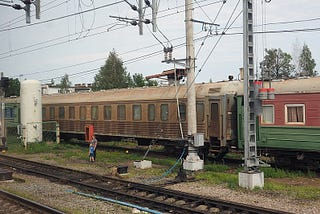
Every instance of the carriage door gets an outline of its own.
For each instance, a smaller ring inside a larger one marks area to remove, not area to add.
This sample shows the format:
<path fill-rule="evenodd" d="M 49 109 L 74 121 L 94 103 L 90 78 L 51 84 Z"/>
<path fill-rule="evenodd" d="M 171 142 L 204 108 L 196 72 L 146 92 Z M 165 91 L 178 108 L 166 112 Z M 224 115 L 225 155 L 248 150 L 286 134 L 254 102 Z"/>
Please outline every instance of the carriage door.
<path fill-rule="evenodd" d="M 210 101 L 210 110 L 209 127 L 208 126 L 209 131 L 209 135 L 212 140 L 212 138 L 216 141 L 219 139 L 220 135 L 220 113 L 219 102 L 218 100 L 216 101 Z"/>
<path fill-rule="evenodd" d="M 210 101 L 210 107 L 209 136 L 219 143 L 219 146 L 226 146 L 226 140 L 227 140 L 225 135 L 226 133 L 227 124 L 226 117 L 226 111 L 227 106 L 226 102 L 227 100 L 225 95 L 221 96 L 219 100 L 214 100 Z"/>

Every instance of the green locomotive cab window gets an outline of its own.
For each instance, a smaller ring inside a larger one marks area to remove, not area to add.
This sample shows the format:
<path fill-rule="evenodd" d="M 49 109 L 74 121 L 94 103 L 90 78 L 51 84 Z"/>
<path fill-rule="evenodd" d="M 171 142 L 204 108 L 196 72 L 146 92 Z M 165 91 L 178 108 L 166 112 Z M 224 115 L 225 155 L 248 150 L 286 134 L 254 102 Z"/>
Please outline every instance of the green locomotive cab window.
<path fill-rule="evenodd" d="M 71 106 L 69 108 L 69 119 L 75 119 L 75 107 Z"/>
<path fill-rule="evenodd" d="M 161 120 L 164 121 L 168 121 L 169 115 L 169 108 L 168 104 L 161 104 L 160 108 Z"/>
<path fill-rule="evenodd" d="M 104 120 L 111 120 L 112 110 L 111 106 L 104 106 Z"/>
<path fill-rule="evenodd" d="M 198 122 L 203 122 L 204 120 L 204 103 L 196 103 L 196 107 L 197 119 Z"/>
<path fill-rule="evenodd" d="M 80 120 L 85 120 L 86 118 L 86 106 L 80 106 Z"/>
<path fill-rule="evenodd" d="M 117 119 L 120 120 L 126 120 L 126 106 L 124 105 L 118 105 L 117 108 Z"/>
<path fill-rule="evenodd" d="M 62 107 L 59 107 L 59 119 L 65 119 L 65 109 L 62 105 Z"/>
<path fill-rule="evenodd" d="M 99 111 L 98 106 L 91 106 L 91 119 L 94 120 L 98 120 Z"/>
<path fill-rule="evenodd" d="M 55 119 L 55 108 L 54 107 L 50 107 L 49 111 L 50 117 L 50 119 Z"/>
<path fill-rule="evenodd" d="M 148 104 L 148 121 L 155 121 L 155 105 L 153 104 Z"/>
<path fill-rule="evenodd" d="M 140 121 L 142 118 L 142 110 L 141 105 L 134 105 L 132 106 L 133 120 L 136 121 Z"/>
<path fill-rule="evenodd" d="M 262 119 L 261 117 L 262 124 L 273 124 L 274 122 L 274 106 L 272 105 L 265 105 L 263 106 L 262 107 Z"/>
<path fill-rule="evenodd" d="M 305 105 L 303 104 L 289 104 L 285 105 L 285 120 L 287 124 L 304 124 L 305 122 Z"/>
<path fill-rule="evenodd" d="M 186 121 L 186 104 L 184 103 L 179 103 L 179 108 L 180 116 L 180 120 L 183 121 L 181 122 Z M 179 120 L 179 117 L 178 118 Z"/>

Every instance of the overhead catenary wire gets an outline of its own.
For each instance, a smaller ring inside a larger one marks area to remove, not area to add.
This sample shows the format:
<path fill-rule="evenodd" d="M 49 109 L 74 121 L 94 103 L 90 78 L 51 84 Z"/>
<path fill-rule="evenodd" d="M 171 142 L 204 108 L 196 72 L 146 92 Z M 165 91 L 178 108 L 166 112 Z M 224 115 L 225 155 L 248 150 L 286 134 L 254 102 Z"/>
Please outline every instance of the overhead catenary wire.
<path fill-rule="evenodd" d="M 95 8 L 94 1 L 95 0 L 89 0 L 91 1 L 91 5 L 84 4 L 83 1 L 84 0 L 79 0 L 78 7 L 78 12 L 82 12 L 83 10 L 82 11 L 82 6 L 81 6 L 82 4 L 86 6 L 87 7 L 93 7 L 93 9 Z M 82 35 L 83 31 L 85 31 L 85 25 L 84 20 L 83 13 L 80 13 L 79 16 L 81 23 L 81 32 L 80 32 L 78 37 L 79 39 Z M 87 31 L 84 37 L 85 37 L 89 34 L 91 29 L 92 29 L 95 22 L 96 12 L 96 10 L 91 11 L 93 12 L 93 17 L 91 25 L 87 30 Z"/>
<path fill-rule="evenodd" d="M 157 38 L 157 37 L 152 31 L 149 27 L 148 25 L 147 28 L 152 36 L 165 48 L 166 48 L 166 47 L 161 40 Z"/>
<path fill-rule="evenodd" d="M 44 44 L 47 42 L 51 42 L 55 40 L 61 39 L 67 37 L 71 36 L 68 33 L 68 35 L 49 40 L 41 42 L 27 46 L 8 51 L 6 52 L 0 53 L 0 55 L 3 55 L 8 53 L 10 55 L 0 58 L 1 59 L 6 58 L 23 54 L 31 52 L 38 50 L 41 50 L 46 48 L 55 46 L 54 44 L 45 46 L 46 47 L 39 48 L 33 49 L 35 50 L 26 51 L 19 53 L 12 53 L 26 48 L 29 48 L 37 45 Z M 263 25 L 269 25 L 284 24 L 299 23 L 304 22 L 315 21 L 320 20 L 320 17 L 315 17 L 317 18 L 312 18 L 300 20 L 286 21 L 276 22 L 266 23 Z M 60 42 L 55 45 L 57 45 L 66 44 L 64 43 L 75 41 L 82 39 L 87 38 L 87 35 L 85 36 L 79 37 L 79 35 L 77 39 L 68 39 L 68 41 L 64 42 Z M 111 25 L 115 25 L 112 23 L 107 25 L 101 26 L 94 28 L 89 28 L 87 32 L 88 35 L 88 33 L 98 29 L 102 27 L 106 27 Z M 90 37 L 94 36 L 99 35 L 107 32 L 103 32 L 94 34 L 95 35 L 90 36 Z M 200 47 L 196 56 L 198 55 L 200 51 L 202 46 L 203 46 L 203 42 L 201 46 L 201 47 Z M 240 27 L 233 27 L 228 28 L 231 29 L 240 28 Z M 79 33 L 74 33 L 74 35 L 77 35 L 81 33 Z M 204 40 L 210 35 L 208 34 L 207 33 L 207 37 L 204 38 Z M 253 27 L 257 27 L 260 25 L 257 25 Z M 198 3 L 201 1 L 197 1 Z M 222 1 L 217 1 L 220 2 Z"/>
<path fill-rule="evenodd" d="M 198 73 L 201 72 L 201 71 L 205 65 L 215 49 L 222 38 L 222 37 L 237 19 L 240 15 L 242 12 L 242 11 L 237 15 L 233 22 L 229 25 L 229 23 L 235 12 L 240 2 L 240 0 L 238 0 L 238 1 L 231 14 L 223 31 L 216 42 L 215 45 L 214 45 L 206 58 L 198 71 Z M 196 76 L 197 78 L 197 75 Z"/>
<path fill-rule="evenodd" d="M 70 77 L 82 74 L 85 74 L 92 73 L 99 70 L 101 68 L 96 68 L 88 70 L 87 70 L 75 73 L 68 75 Z M 39 80 L 40 82 L 49 81 L 53 79 L 59 79 L 63 77 L 65 75 L 63 75 L 56 77 L 52 78 L 48 78 Z"/>
<path fill-rule="evenodd" d="M 102 33 L 106 33 L 104 30 L 103 32 L 94 34 L 94 35 L 72 39 L 68 39 L 67 41 L 54 44 L 38 48 L 34 50 L 32 50 L 21 52 L 16 54 L 12 53 L 17 51 L 29 48 L 51 42 L 72 36 L 76 36 L 80 33 L 77 32 L 71 35 L 67 35 L 59 37 L 53 39 L 40 42 L 26 46 L 8 51 L 0 53 L 0 56 L 5 54 L 9 54 L 10 55 L 4 57 L 0 57 L 0 59 L 6 58 L 19 55 L 26 53 L 32 52 L 38 50 L 44 49 L 50 47 L 63 44 L 74 41 L 78 41 L 78 40 L 93 36 L 99 35 Z M 282 22 L 284 21 L 276 22 L 272 22 L 264 24 L 265 25 L 277 25 L 297 23 L 313 21 L 320 20 L 320 17 L 316 18 L 313 18 L 301 20 L 288 21 Z M 116 23 L 111 23 L 109 24 L 100 26 L 90 29 L 91 32 L 98 29 L 107 27 L 115 24 Z M 229 29 L 242 28 L 240 27 L 230 27 Z M 202 39 L 205 39 L 209 37 L 211 37 L 209 34 Z M 255 25 L 254 27 L 262 27 L 262 23 L 261 25 Z M 297 33 L 299 29 L 293 29 L 292 32 L 296 31 Z M 261 32 L 257 31 L 253 33 L 260 33 L 264 31 L 263 29 Z M 312 32 L 312 28 L 310 29 L 305 29 L 306 31 L 311 30 Z M 303 32 L 303 28 L 299 31 Z M 273 31 L 269 31 L 265 33 L 269 33 Z M 318 31 L 316 29 L 316 27 L 314 31 Z"/>
<path fill-rule="evenodd" d="M 117 2 L 106 4 L 101 6 L 86 10 L 83 11 L 70 14 L 58 17 L 46 20 L 40 22 L 32 23 L 28 25 L 22 25 L 10 28 L 2 29 L 0 29 L 0 32 L 2 32 L 6 31 L 19 29 L 28 27 L 42 24 L 46 23 L 63 19 L 74 16 L 81 14 L 90 12 L 92 11 L 101 9 L 107 7 L 113 6 L 122 2 L 124 1 L 115 1 Z"/>
<path fill-rule="evenodd" d="M 266 31 L 268 32 L 257 31 L 253 33 L 255 34 L 261 34 L 266 33 L 270 34 L 287 33 L 304 32 L 309 32 L 320 31 L 320 28 L 308 28 L 304 29 L 300 29 L 282 30 Z M 124 64 L 131 64 L 136 62 L 145 60 L 155 56 L 161 55 L 162 54 L 162 50 L 158 50 L 151 53 L 144 54 L 140 56 L 129 59 L 124 61 Z M 236 32 L 234 33 L 226 33 L 222 35 L 224 36 L 239 36 L 243 34 L 242 32 Z M 185 43 L 181 43 L 175 46 L 177 49 L 181 48 L 185 46 Z M 78 65 L 90 63 L 91 61 L 87 62 L 71 65 L 65 67 L 73 67 Z M 57 77 L 49 78 L 44 80 L 58 79 L 62 77 L 63 76 L 59 76 Z M 59 67 L 61 68 L 49 69 L 52 70 L 60 70 L 66 68 L 64 67 Z M 196 42 L 201 40 L 205 37 L 200 37 L 195 39 Z M 35 73 L 40 73 L 49 72 L 49 70 L 44 70 L 46 71 L 41 71 Z M 210 37 L 220 36 L 223 34 L 218 34 L 220 35 L 210 35 Z M 101 59 L 92 60 L 92 61 L 96 61 L 106 59 L 104 58 L 99 58 Z M 132 50 L 121 54 L 125 54 L 137 50 Z M 200 72 L 198 70 L 196 77 L 195 77 L 196 79 Z M 96 68 L 94 69 L 98 71 L 101 68 Z M 15 75 L 11 77 L 16 77 L 20 75 Z M 79 73 L 76 73 L 71 76 L 77 75 Z M 23 74 L 26 75 L 32 75 L 30 74 Z"/>
<path fill-rule="evenodd" d="M 140 59 L 130 60 L 128 60 L 128 63 L 131 63 L 142 60 L 141 57 Z M 305 29 L 306 31 L 304 32 L 313 31 L 312 29 Z M 271 31 L 269 32 L 262 32 L 262 34 L 267 33 L 272 33 Z M 233 34 L 228 34 L 231 35 L 237 35 L 237 33 Z M 276 33 L 276 32 L 272 32 L 274 33 Z M 260 32 L 255 32 L 258 33 Z M 153 56 L 155 55 L 154 53 Z M 315 29 L 314 31 L 316 31 Z M 288 30 L 287 32 L 289 32 Z M 301 32 L 303 32 L 302 30 Z"/>
<path fill-rule="evenodd" d="M 200 46 L 200 47 L 197 52 L 195 58 L 197 58 L 201 50 L 205 43 L 205 42 L 209 36 L 210 34 L 209 30 L 207 34 L 204 38 Z M 218 17 L 222 10 L 222 9 L 224 6 L 226 2 L 227 1 L 222 1 L 223 4 L 221 6 L 218 11 L 218 12 L 215 17 L 213 21 L 210 22 L 212 23 L 213 25 L 216 21 Z M 197 4 L 199 4 L 198 1 L 197 2 L 196 0 Z"/>
<path fill-rule="evenodd" d="M 47 42 L 51 42 L 55 40 L 66 38 L 70 37 L 69 32 L 68 35 L 60 37 L 42 42 L 41 42 L 27 46 L 13 50 L 8 51 L 6 52 L 0 53 L 0 55 L 3 55 L 7 53 L 10 53 L 9 55 L 4 57 L 0 57 L 0 59 L 2 59 L 6 58 L 23 54 L 31 52 L 38 50 L 41 50 L 46 48 L 55 46 L 54 44 L 48 45 L 44 47 L 40 48 L 37 48 L 33 50 L 21 52 L 22 53 L 17 53 L 15 54 L 11 52 L 14 52 L 25 48 L 29 48 L 38 45 L 43 44 Z M 74 41 L 78 41 L 78 40 L 102 34 L 102 33 L 106 33 L 106 31 L 103 31 L 103 32 L 88 36 L 88 35 L 80 37 L 81 32 L 72 34 L 76 36 L 79 38 L 71 39 L 66 40 L 68 41 L 63 42 L 59 42 L 55 45 L 59 45 Z M 95 30 L 100 28 L 114 25 L 117 22 L 114 22 L 106 25 L 88 29 L 88 32 L 92 32 L 92 30 Z M 167 16 L 163 16 L 162 18 L 169 16 L 169 15 L 165 15 Z M 111 30 L 107 32 L 110 32 L 115 30 Z M 171 14 L 170 15 L 175 15 L 175 13 Z M 209 1 L 207 0 L 201 0 L 204 1 Z M 162 10 L 161 12 L 163 12 Z M 121 28 L 123 28 L 122 26 Z"/>
<path fill-rule="evenodd" d="M 222 38 L 223 35 L 225 35 L 226 31 L 230 28 L 240 15 L 242 12 L 241 10 L 238 15 L 235 18 L 229 26 L 229 23 L 235 12 L 240 2 L 240 0 L 238 0 L 238 1 L 231 14 L 225 26 L 223 31 L 219 37 L 215 44 L 209 53 L 202 65 L 195 76 L 193 80 L 192 80 L 190 85 L 192 85 L 195 81 L 199 74 L 200 73 L 215 49 Z M 185 94 L 184 97 L 186 96 L 189 90 L 190 86 L 187 89 Z"/>
<path fill-rule="evenodd" d="M 5 23 L 0 24 L 0 30 L 3 27 L 11 26 L 13 24 L 20 23 L 18 22 L 25 21 L 25 15 L 23 15 L 25 14 L 21 15 L 17 17 L 12 19 L 12 20 L 4 22 Z M 72 0 L 64 0 L 63 2 L 46 9 L 44 8 L 47 6 L 53 3 L 55 3 L 58 1 L 50 1 L 50 2 L 43 5 L 41 7 L 42 11 L 40 12 L 43 13 L 50 10 L 60 6 L 67 3 L 68 2 Z M 31 15 L 32 17 L 36 15 Z"/>
<path fill-rule="evenodd" d="M 92 9 L 90 9 L 80 12 L 69 14 L 67 15 L 54 18 L 39 22 L 35 23 L 33 23 L 26 25 L 22 25 L 9 28 L 1 29 L 0 28 L 0 32 L 9 31 L 9 30 L 13 30 L 30 27 L 32 26 L 39 25 L 46 23 L 63 19 L 74 16 L 85 13 L 101 9 L 107 7 L 113 6 L 121 3 L 125 1 L 123 0 L 119 0 L 112 3 L 111 3 L 104 5 L 96 7 Z M 209 0 L 203 0 L 199 2 L 204 2 Z M 212 4 L 213 3 L 209 3 L 208 5 Z M 184 7 L 182 6 L 177 6 L 180 7 Z M 161 12 L 160 10 L 159 12 Z"/>

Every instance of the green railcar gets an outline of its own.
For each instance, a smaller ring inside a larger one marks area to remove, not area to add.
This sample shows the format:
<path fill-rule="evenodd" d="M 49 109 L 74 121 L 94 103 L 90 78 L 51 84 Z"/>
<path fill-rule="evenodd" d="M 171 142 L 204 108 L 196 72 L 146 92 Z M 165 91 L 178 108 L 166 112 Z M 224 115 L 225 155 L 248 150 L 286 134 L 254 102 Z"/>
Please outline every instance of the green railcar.
<path fill-rule="evenodd" d="M 273 158 L 277 166 L 299 168 L 320 169 L 320 126 L 309 126 L 287 125 L 283 125 L 261 124 L 261 118 L 257 117 L 256 135 L 256 139 L 258 155 L 265 155 Z M 243 120 L 243 96 L 237 96 L 237 117 L 238 139 L 238 149 L 244 149 Z"/>
<path fill-rule="evenodd" d="M 14 102 L 12 103 L 5 103 L 5 111 L 4 111 L 6 131 L 7 131 L 7 135 L 17 135 L 17 127 L 20 123 L 20 104 L 18 103 L 14 103 Z"/>

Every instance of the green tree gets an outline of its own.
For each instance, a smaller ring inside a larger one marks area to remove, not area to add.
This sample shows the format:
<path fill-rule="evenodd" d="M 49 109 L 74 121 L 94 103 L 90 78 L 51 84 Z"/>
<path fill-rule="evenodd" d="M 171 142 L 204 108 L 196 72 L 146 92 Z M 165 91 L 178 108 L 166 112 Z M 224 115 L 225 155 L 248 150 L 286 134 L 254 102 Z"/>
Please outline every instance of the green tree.
<path fill-rule="evenodd" d="M 13 78 L 9 78 L 8 86 L 5 92 L 5 96 L 7 97 L 14 96 L 20 96 L 20 82 L 18 78 L 14 79 Z"/>
<path fill-rule="evenodd" d="M 151 79 L 147 80 L 147 84 L 146 85 L 150 87 L 153 86 L 158 86 L 158 81 L 156 80 L 149 80 Z"/>
<path fill-rule="evenodd" d="M 133 75 L 134 88 L 135 87 L 142 87 L 146 85 L 145 81 L 146 81 L 142 74 L 139 74 L 137 73 Z"/>
<path fill-rule="evenodd" d="M 260 61 L 261 75 L 265 78 L 270 78 L 274 79 L 289 78 L 291 75 L 293 71 L 294 67 L 291 63 L 292 58 L 290 54 L 283 52 L 280 48 L 278 49 L 266 49 L 266 54 L 263 61 L 261 63 Z"/>
<path fill-rule="evenodd" d="M 62 78 L 60 84 L 58 85 L 60 88 L 60 93 L 68 93 L 69 91 L 70 86 L 71 88 L 71 81 L 70 83 L 68 74 L 65 74 Z"/>
<path fill-rule="evenodd" d="M 312 57 L 312 56 L 311 52 L 309 48 L 305 43 L 302 49 L 301 53 L 299 57 L 299 68 L 302 70 L 300 70 L 298 75 L 301 76 L 312 76 L 312 77 L 317 75 L 317 71 L 314 70 L 316 66 L 315 60 Z"/>
<path fill-rule="evenodd" d="M 91 88 L 95 91 L 106 89 L 120 88 L 124 88 L 131 87 L 133 82 L 131 78 L 129 73 L 127 73 L 122 61 L 117 55 L 114 49 L 112 52 L 110 52 L 105 64 L 102 68 L 101 66 L 99 73 L 94 77 L 94 82 Z"/>

